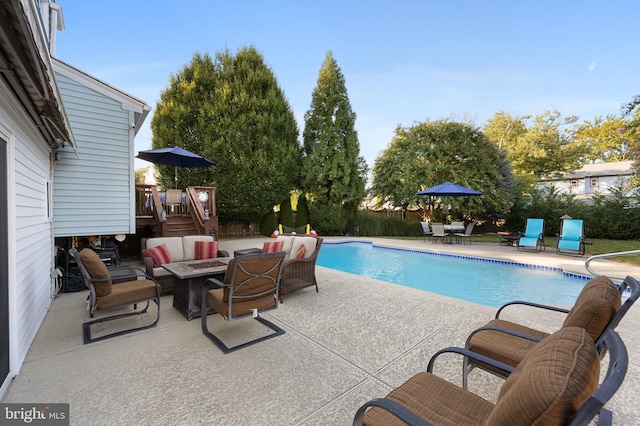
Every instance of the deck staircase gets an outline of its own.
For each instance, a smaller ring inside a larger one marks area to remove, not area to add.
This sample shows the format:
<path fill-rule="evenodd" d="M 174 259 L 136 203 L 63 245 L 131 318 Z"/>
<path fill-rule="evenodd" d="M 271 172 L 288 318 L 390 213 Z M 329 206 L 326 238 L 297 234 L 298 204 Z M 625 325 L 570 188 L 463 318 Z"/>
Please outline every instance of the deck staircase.
<path fill-rule="evenodd" d="M 163 236 L 169 237 L 176 236 L 195 235 L 199 234 L 199 230 L 197 228 L 192 217 L 190 216 L 168 216 L 167 219 L 165 231 Z"/>

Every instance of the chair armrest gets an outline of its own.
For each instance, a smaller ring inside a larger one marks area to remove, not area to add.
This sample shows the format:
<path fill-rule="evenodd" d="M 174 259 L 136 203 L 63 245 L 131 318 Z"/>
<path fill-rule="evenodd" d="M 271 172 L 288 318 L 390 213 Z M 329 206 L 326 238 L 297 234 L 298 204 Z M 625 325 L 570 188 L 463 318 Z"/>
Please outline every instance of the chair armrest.
<path fill-rule="evenodd" d="M 145 266 L 146 272 L 149 275 L 153 276 L 153 259 L 143 254 L 143 258 Z"/>
<path fill-rule="evenodd" d="M 215 288 L 220 288 L 229 287 L 229 285 L 215 278 L 208 278 L 204 283 L 203 288 L 203 292 L 205 292 L 210 289 Z"/>
<path fill-rule="evenodd" d="M 377 398 L 367 402 L 358 409 L 354 418 L 353 425 L 356 426 L 361 426 L 363 423 L 363 418 L 366 410 L 370 407 L 378 407 L 391 413 L 399 419 L 409 425 L 424 426 L 430 426 L 431 424 L 406 408 L 394 401 L 384 398 Z"/>
<path fill-rule="evenodd" d="M 427 367 L 427 372 L 434 374 L 433 373 L 433 367 L 438 356 L 445 353 L 455 353 L 472 359 L 476 361 L 481 362 L 507 372 L 510 373 L 514 371 L 514 367 L 493 359 L 480 354 L 476 353 L 464 348 L 454 347 L 447 347 L 435 353 L 430 360 Z"/>
<path fill-rule="evenodd" d="M 503 309 L 509 306 L 514 305 L 523 305 L 531 307 L 539 308 L 567 314 L 570 310 L 553 306 L 540 304 L 532 302 L 520 301 L 512 301 L 501 306 L 498 310 L 495 316 L 495 319 L 499 319 L 499 316 Z"/>
<path fill-rule="evenodd" d="M 126 270 L 132 271 L 134 272 L 126 275 L 112 276 L 108 279 L 118 282 L 113 282 L 114 285 L 124 282 L 129 281 L 140 278 L 149 279 L 147 280 L 155 281 L 155 278 L 147 273 L 143 270 L 139 268 L 125 267 L 107 267 L 111 275 L 111 271 Z M 97 281 L 105 281 L 103 280 L 94 280 Z"/>
<path fill-rule="evenodd" d="M 541 342 L 542 338 L 535 336 L 530 335 L 510 329 L 502 327 L 494 326 L 483 326 L 473 331 L 467 338 L 465 346 L 467 347 L 472 337 L 479 332 L 486 331 L 495 331 L 510 335 L 524 339 L 536 342 Z"/>

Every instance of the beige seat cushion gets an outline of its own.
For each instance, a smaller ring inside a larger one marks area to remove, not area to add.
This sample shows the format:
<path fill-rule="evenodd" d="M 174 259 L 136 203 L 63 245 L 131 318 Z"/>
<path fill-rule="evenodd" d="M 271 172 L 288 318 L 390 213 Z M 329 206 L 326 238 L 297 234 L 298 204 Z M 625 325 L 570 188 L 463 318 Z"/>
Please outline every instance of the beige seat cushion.
<path fill-rule="evenodd" d="M 305 252 L 303 258 L 308 258 L 312 256 L 315 250 L 317 242 L 317 239 L 313 237 L 295 237 L 291 249 L 289 258 L 294 258 L 299 249 L 301 245 L 305 245 Z"/>
<path fill-rule="evenodd" d="M 85 248 L 79 252 L 79 256 L 82 263 L 83 264 L 92 280 L 108 279 L 105 281 L 93 281 L 94 289 L 95 287 L 96 297 L 108 296 L 112 291 L 112 281 L 109 279 L 110 275 L 107 268 L 104 263 L 94 251 L 88 248 Z"/>
<path fill-rule="evenodd" d="M 182 260 L 186 261 L 190 261 L 195 259 L 195 241 L 205 241 L 210 242 L 215 240 L 212 236 L 202 235 L 193 235 L 191 236 L 186 236 L 182 237 L 183 252 L 184 256 Z"/>
<path fill-rule="evenodd" d="M 167 248 L 171 257 L 172 262 L 177 262 L 184 261 L 183 237 L 161 237 L 159 238 L 151 238 L 147 240 L 146 244 L 146 248 L 152 248 L 164 244 Z"/>
<path fill-rule="evenodd" d="M 276 241 L 281 241 L 283 242 L 282 251 L 286 252 L 285 258 L 289 258 L 291 254 L 292 247 L 294 240 L 298 237 L 290 236 L 281 236 L 283 235 L 276 237 Z"/>

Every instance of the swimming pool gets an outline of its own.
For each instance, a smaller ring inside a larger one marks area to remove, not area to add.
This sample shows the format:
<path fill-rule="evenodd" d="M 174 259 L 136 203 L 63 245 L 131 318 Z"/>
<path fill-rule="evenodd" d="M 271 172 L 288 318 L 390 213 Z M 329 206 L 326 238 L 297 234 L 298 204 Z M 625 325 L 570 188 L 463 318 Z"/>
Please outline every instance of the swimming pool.
<path fill-rule="evenodd" d="M 496 307 L 513 300 L 523 300 L 546 304 L 572 306 L 589 277 L 564 273 L 558 268 L 523 264 L 510 261 L 483 259 L 457 255 L 424 252 L 413 250 L 375 246 L 371 243 L 353 242 L 344 243 L 325 243 L 319 253 L 317 264 L 326 267 L 432 292 L 488 306 Z"/>

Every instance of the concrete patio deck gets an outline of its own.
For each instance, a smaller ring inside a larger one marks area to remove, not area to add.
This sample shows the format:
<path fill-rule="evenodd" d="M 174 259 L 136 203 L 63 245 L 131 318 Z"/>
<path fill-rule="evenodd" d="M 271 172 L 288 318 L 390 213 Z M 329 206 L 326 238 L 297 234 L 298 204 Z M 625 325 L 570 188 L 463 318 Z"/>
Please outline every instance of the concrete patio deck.
<path fill-rule="evenodd" d="M 425 369 L 430 356 L 446 346 L 463 346 L 468 333 L 492 319 L 495 309 L 427 292 L 318 267 L 319 294 L 310 288 L 288 295 L 278 309 L 262 315 L 285 329 L 286 334 L 224 356 L 202 333 L 199 319 L 188 321 L 172 307 L 172 296 L 162 296 L 160 322 L 156 328 L 83 346 L 81 324 L 89 318 L 85 308 L 86 291 L 56 296 L 19 373 L 2 402 L 69 402 L 72 425 L 177 424 L 256 425 L 349 425 L 358 407 L 369 399 L 383 396 L 417 372 Z M 563 267 L 573 272 L 585 273 L 584 259 L 555 255 L 552 250 L 541 253 L 524 253 L 498 244 L 444 245 L 414 240 L 358 238 L 384 245 L 514 260 L 519 262 Z M 607 406 L 614 412 L 614 425 L 640 424 L 640 407 L 636 402 L 640 394 L 640 335 L 636 329 L 640 316 L 640 309 L 634 306 L 617 328 L 627 346 L 631 360 L 625 383 Z M 260 324 L 249 319 L 229 323 L 214 315 L 208 318 L 211 329 L 224 330 L 223 339 L 243 339 L 251 334 L 264 332 Z M 477 369 L 470 376 L 470 389 L 493 402 L 502 381 Z M 516 318 L 532 326 L 551 331 L 561 323 L 563 317 L 541 316 L 529 311 L 514 309 L 507 318 Z M 462 362 L 459 357 L 445 356 L 436 364 L 435 373 L 460 384 Z M 601 274 L 640 277 L 640 268 L 603 260 L 593 265 Z M 221 248 L 232 252 L 236 249 L 261 246 L 266 237 L 220 241 Z M 344 238 L 326 238 L 326 242 L 348 240 Z"/>

